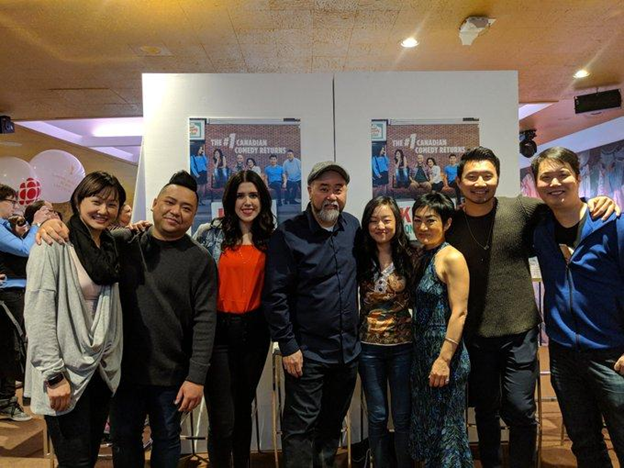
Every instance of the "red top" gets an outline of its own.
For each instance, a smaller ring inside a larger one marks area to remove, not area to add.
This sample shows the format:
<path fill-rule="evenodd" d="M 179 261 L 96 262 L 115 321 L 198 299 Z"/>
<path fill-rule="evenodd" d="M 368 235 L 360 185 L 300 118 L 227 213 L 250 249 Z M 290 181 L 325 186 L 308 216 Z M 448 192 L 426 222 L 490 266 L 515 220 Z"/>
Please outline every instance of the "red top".
<path fill-rule="evenodd" d="M 261 294 L 264 282 L 264 273 L 266 254 L 262 252 L 252 245 L 243 245 L 233 249 L 227 248 L 221 254 L 218 265 L 219 281 L 219 288 L 217 310 L 232 313 L 245 313 L 259 308 L 261 304 Z"/>

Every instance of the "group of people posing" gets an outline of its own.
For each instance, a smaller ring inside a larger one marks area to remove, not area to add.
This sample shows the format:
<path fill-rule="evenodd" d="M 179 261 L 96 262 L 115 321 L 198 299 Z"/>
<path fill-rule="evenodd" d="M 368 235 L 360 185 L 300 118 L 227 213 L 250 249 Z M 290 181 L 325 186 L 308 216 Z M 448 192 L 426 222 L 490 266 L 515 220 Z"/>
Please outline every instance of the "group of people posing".
<path fill-rule="evenodd" d="M 415 198 L 420 195 L 432 192 L 446 192 L 455 196 L 457 206 L 461 202 L 461 192 L 457 184 L 457 177 L 458 161 L 456 154 L 450 154 L 446 165 L 442 169 L 438 164 L 435 158 L 431 157 L 425 158 L 423 154 L 417 154 L 415 164 L 411 167 L 408 160 L 402 149 L 396 149 L 394 157 L 394 179 L 390 181 L 390 171 L 391 165 L 390 160 L 386 153 L 386 147 L 384 144 L 379 150 L 378 154 L 372 154 L 372 170 L 374 193 L 378 195 L 389 195 L 395 189 L 408 189 L 411 195 Z"/>
<path fill-rule="evenodd" d="M 225 187 L 229 179 L 236 173 L 247 170 L 252 171 L 261 176 L 268 188 L 272 190 L 278 207 L 284 204 L 295 204 L 301 188 L 301 161 L 294 156 L 294 151 L 289 148 L 286 152 L 286 159 L 279 165 L 277 155 L 273 154 L 269 155 L 269 163 L 264 169 L 264 173 L 257 164 L 255 159 L 250 157 L 246 159 L 243 154 L 236 154 L 236 162 L 233 167 L 229 167 L 226 156 L 221 149 L 216 148 L 213 153 L 213 164 L 212 179 L 209 183 L 208 169 L 209 164 L 205 154 L 204 146 L 200 146 L 195 154 L 190 158 L 191 173 L 197 182 L 200 202 L 206 197 L 210 188 L 221 189 Z"/>
<path fill-rule="evenodd" d="M 60 220 L 46 220 L 37 233 L 45 242 L 32 248 L 27 268 L 25 316 L 29 344 L 25 394 L 32 398 L 32 411 L 44 415 L 61 467 L 94 466 L 109 405 L 115 467 L 143 467 L 142 435 L 145 416 L 149 415 L 153 444 L 151 466 L 176 467 L 180 454 L 180 414 L 194 409 L 205 396 L 209 417 L 209 456 L 212 467 L 249 467 L 252 403 L 271 341 L 278 343 L 285 371 L 285 401 L 282 429 L 283 458 L 289 468 L 332 466 L 359 371 L 366 398 L 369 439 L 375 466 L 409 467 L 415 459 L 431 467 L 472 467 L 464 417 L 467 389 L 476 413 L 480 460 L 484 467 L 502 466 L 500 417 L 509 428 L 509 460 L 512 467 L 534 467 L 536 446 L 535 387 L 539 372 L 537 357 L 539 318 L 527 258 L 537 253 L 545 283 L 545 322 L 549 336 L 552 379 L 579 466 L 612 466 L 601 431 L 604 418 L 619 460 L 624 461 L 624 330 L 621 317 L 624 300 L 624 225 L 612 200 L 602 197 L 586 202 L 578 197 L 578 156 L 560 147 L 541 153 L 532 164 L 543 203 L 533 199 L 496 197 L 501 164 L 491 150 L 479 146 L 462 155 L 455 177 L 466 201 L 460 210 L 441 192 L 420 196 L 411 208 L 418 247 L 409 243 L 395 200 L 378 195 L 366 205 L 361 222 L 345 211 L 350 175 L 336 162 L 317 163 L 306 178 L 310 202 L 303 213 L 275 227 L 268 187 L 255 171 L 240 171 L 229 179 L 223 195 L 224 216 L 198 228 L 193 241 L 187 234 L 198 207 L 197 183 L 187 172 L 176 173 L 153 201 L 153 225 L 146 230 L 107 230 L 124 203 L 125 192 L 113 176 L 100 172 L 87 175 L 71 197 L 74 215 L 65 226 Z M 388 428 L 389 406 L 394 424 L 393 438 Z"/>

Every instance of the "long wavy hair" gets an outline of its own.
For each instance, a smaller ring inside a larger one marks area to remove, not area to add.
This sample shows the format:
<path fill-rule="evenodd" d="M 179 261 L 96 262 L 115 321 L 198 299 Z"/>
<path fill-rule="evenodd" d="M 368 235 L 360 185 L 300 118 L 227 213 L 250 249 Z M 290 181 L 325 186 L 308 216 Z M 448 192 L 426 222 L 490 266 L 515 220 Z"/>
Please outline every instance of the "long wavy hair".
<path fill-rule="evenodd" d="M 414 249 L 409 245 L 409 240 L 405 231 L 399 207 L 393 198 L 386 196 L 378 196 L 368 202 L 364 210 L 362 218 L 362 241 L 358 246 L 358 282 L 365 282 L 374 281 L 375 276 L 381 272 L 378 256 L 378 249 L 376 241 L 371 236 L 369 230 L 370 221 L 376 208 L 384 205 L 390 207 L 395 219 L 395 234 L 391 241 L 392 259 L 395 269 L 399 275 L 404 277 L 410 290 L 413 283 L 414 259 Z"/>
<path fill-rule="evenodd" d="M 266 251 L 269 239 L 275 228 L 275 220 L 271 210 L 271 196 L 265 184 L 259 175 L 253 171 L 245 170 L 234 174 L 228 181 L 225 187 L 222 201 L 224 210 L 224 216 L 220 219 L 224 235 L 224 240 L 222 244 L 222 249 L 229 248 L 234 249 L 242 242 L 242 232 L 240 228 L 239 219 L 235 211 L 235 205 L 237 197 L 237 192 L 241 183 L 248 182 L 253 184 L 258 192 L 260 203 L 260 211 L 257 216 L 253 221 L 251 229 L 253 243 L 256 248 L 262 251 Z"/>

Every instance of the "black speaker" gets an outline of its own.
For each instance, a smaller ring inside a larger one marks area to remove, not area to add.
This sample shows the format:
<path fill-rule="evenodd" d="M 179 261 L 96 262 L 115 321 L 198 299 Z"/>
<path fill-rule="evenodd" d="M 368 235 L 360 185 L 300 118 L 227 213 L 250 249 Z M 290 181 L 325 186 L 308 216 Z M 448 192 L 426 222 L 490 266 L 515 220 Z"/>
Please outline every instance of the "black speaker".
<path fill-rule="evenodd" d="M 589 112 L 621 107 L 622 100 L 620 90 L 618 89 L 590 94 L 576 96 L 574 100 L 575 106 L 575 113 L 579 114 Z"/>
<path fill-rule="evenodd" d="M 531 130 L 527 130 L 520 133 L 520 137 L 519 150 L 520 154 L 527 158 L 533 157 L 537 151 L 537 145 L 533 140 L 536 136 L 536 130 L 532 129 Z"/>
<path fill-rule="evenodd" d="M 13 133 L 15 132 L 14 125 L 11 120 L 12 119 L 8 116 L 0 116 L 0 134 L 6 134 Z"/>

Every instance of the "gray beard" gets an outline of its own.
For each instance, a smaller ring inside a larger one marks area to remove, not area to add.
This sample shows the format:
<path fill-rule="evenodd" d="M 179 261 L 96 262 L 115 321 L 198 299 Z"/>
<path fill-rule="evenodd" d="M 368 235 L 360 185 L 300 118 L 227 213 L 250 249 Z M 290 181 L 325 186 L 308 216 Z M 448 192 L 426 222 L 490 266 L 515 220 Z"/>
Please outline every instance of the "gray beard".
<path fill-rule="evenodd" d="M 332 203 L 324 203 L 320 211 L 313 208 L 315 213 L 319 219 L 323 222 L 328 224 L 332 224 L 336 222 L 340 214 L 340 209 L 324 210 L 325 206 L 332 206 Z"/>

